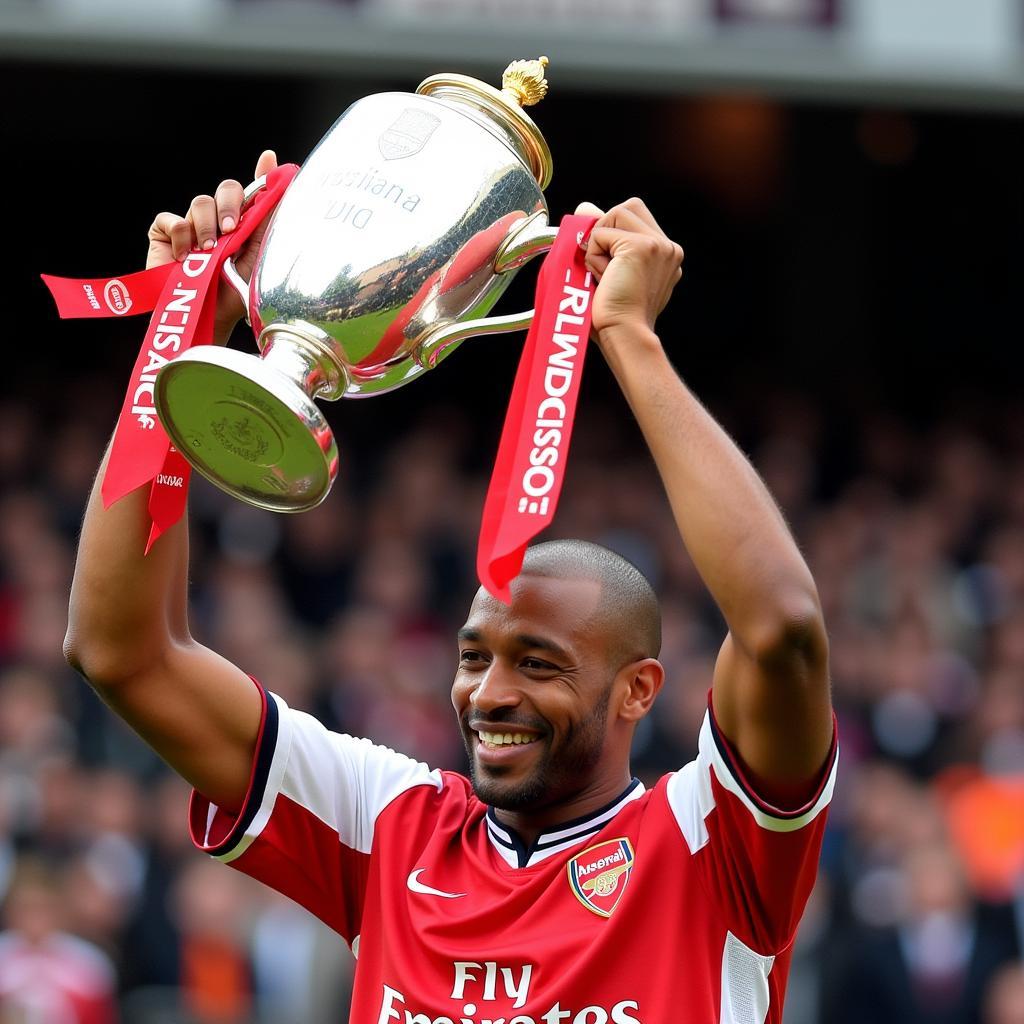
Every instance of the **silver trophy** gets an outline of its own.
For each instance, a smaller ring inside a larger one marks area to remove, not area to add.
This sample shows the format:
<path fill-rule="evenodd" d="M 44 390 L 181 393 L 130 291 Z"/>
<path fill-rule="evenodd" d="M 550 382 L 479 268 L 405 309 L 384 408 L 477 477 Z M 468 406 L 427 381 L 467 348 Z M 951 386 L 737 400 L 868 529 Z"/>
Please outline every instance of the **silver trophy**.
<path fill-rule="evenodd" d="M 232 495 L 259 507 L 292 513 L 313 507 L 326 498 L 337 472 L 338 452 L 331 429 L 313 399 L 361 398 L 390 391 L 418 378 L 471 336 L 514 331 L 529 326 L 533 313 L 486 317 L 520 266 L 554 242 L 543 192 L 551 177 L 551 154 L 542 134 L 522 107 L 539 101 L 547 91 L 544 59 L 511 63 L 500 91 L 476 79 L 453 74 L 431 76 L 413 93 L 383 93 L 365 97 L 348 108 L 311 153 L 272 216 L 249 285 L 228 261 L 224 276 L 243 298 L 261 356 L 214 346 L 193 347 L 167 365 L 157 376 L 155 406 L 171 441 L 201 474 Z M 250 199 L 265 183 L 258 179 L 245 192 Z"/>

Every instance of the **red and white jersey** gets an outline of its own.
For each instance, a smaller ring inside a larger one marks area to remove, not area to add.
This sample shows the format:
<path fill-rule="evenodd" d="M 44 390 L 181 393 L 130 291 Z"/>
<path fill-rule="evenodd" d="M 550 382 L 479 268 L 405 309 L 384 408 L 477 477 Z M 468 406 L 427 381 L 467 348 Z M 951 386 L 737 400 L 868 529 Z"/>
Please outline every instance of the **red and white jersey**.
<path fill-rule="evenodd" d="M 465 776 L 428 767 L 369 741 L 335 733 L 271 695 L 265 697 L 263 721 L 249 794 L 238 818 L 226 815 L 196 793 L 191 806 L 192 838 L 201 849 L 293 898 L 342 935 L 358 958 L 351 1021 L 369 1024 L 780 1024 L 791 942 L 814 879 L 835 772 L 836 742 L 818 792 L 805 807 L 790 813 L 771 808 L 750 790 L 710 712 L 702 724 L 697 758 L 647 791 L 636 779 L 615 802 L 590 815 L 542 832 L 528 849 L 476 798 Z"/>

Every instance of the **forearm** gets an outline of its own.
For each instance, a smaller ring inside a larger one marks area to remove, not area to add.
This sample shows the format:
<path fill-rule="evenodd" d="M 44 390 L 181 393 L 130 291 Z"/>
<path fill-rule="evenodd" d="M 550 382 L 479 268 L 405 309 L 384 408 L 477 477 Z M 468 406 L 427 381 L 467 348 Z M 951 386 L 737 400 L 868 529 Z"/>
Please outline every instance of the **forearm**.
<path fill-rule="evenodd" d="M 787 632 L 816 619 L 819 613 L 813 579 L 771 495 L 747 459 L 675 373 L 657 337 L 652 332 L 622 329 L 618 335 L 602 337 L 602 348 L 645 437 L 664 484 L 681 536 L 698 570 L 723 613 L 735 641 L 756 657 Z"/>
<path fill-rule="evenodd" d="M 143 555 L 149 531 L 148 503 L 149 487 L 141 487 L 104 510 L 100 490 L 109 457 L 109 448 L 100 466 L 84 518 L 70 598 L 68 634 L 64 646 L 70 662 L 96 684 L 129 677 L 162 654 L 169 643 L 187 641 L 187 579 L 188 545 L 187 525 L 184 519 L 162 535 L 147 555 Z"/>
<path fill-rule="evenodd" d="M 642 201 L 632 198 L 601 217 L 589 235 L 587 266 L 600 280 L 593 303 L 593 330 L 644 435 L 666 489 L 681 538 L 730 627 L 715 666 L 712 694 L 716 721 L 767 796 L 787 801 L 795 794 L 800 797 L 820 771 L 832 738 L 827 641 L 815 585 L 777 506 L 749 462 L 674 372 L 652 328 L 680 277 L 682 250 L 663 233 Z"/>

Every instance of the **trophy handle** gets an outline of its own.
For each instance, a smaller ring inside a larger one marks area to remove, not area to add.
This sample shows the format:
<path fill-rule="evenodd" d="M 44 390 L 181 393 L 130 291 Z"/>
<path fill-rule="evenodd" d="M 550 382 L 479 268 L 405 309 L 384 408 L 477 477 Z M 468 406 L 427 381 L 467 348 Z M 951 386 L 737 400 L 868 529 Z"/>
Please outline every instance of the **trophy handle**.
<path fill-rule="evenodd" d="M 416 356 L 417 362 L 427 370 L 434 367 L 446 349 L 471 337 L 506 333 L 528 328 L 535 314 L 533 309 L 526 312 L 459 322 L 437 328 L 422 341 Z M 548 224 L 547 212 L 542 210 L 512 227 L 496 254 L 493 266 L 496 274 L 514 272 L 538 255 L 546 253 L 553 245 L 559 229 Z"/>
<path fill-rule="evenodd" d="M 222 267 L 223 276 L 231 287 L 237 292 L 243 303 L 246 324 L 250 326 L 249 305 L 249 283 L 244 280 L 238 272 L 233 259 L 229 258 L 224 263 Z M 243 195 L 243 208 L 261 190 L 266 186 L 266 175 L 262 175 L 245 188 Z"/>

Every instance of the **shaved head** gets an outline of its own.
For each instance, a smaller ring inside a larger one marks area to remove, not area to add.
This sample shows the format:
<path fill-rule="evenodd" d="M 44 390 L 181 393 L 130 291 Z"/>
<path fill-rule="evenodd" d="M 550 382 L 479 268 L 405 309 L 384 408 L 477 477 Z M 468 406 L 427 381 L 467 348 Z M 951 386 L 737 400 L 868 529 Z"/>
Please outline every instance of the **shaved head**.
<path fill-rule="evenodd" d="M 661 644 L 661 616 L 657 598 L 650 583 L 640 570 L 625 558 L 603 546 L 582 540 L 562 539 L 538 544 L 527 549 L 522 570 L 523 575 L 591 580 L 600 584 L 601 593 L 598 611 L 598 619 L 606 639 L 609 656 L 616 670 L 624 664 L 646 658 L 657 658 Z"/>

